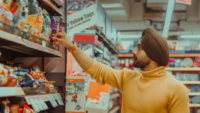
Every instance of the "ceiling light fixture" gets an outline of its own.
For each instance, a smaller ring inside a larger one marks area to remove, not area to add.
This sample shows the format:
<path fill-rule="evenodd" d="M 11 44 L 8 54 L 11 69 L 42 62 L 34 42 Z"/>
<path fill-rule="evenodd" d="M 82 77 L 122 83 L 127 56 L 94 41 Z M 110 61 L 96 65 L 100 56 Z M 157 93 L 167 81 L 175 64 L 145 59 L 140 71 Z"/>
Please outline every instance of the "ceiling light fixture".
<path fill-rule="evenodd" d="M 167 12 L 166 15 L 164 27 L 163 34 L 163 35 L 166 39 L 168 36 L 169 29 L 171 21 L 173 11 L 175 2 L 175 0 L 168 0 Z"/>
<path fill-rule="evenodd" d="M 143 36 L 141 35 L 117 35 L 121 38 L 141 38 Z"/>
<path fill-rule="evenodd" d="M 123 6 L 119 3 L 111 3 L 113 4 L 109 3 L 111 4 L 101 4 L 103 8 L 121 8 Z"/>
<path fill-rule="evenodd" d="M 180 35 L 180 38 L 200 38 L 200 35 Z"/>

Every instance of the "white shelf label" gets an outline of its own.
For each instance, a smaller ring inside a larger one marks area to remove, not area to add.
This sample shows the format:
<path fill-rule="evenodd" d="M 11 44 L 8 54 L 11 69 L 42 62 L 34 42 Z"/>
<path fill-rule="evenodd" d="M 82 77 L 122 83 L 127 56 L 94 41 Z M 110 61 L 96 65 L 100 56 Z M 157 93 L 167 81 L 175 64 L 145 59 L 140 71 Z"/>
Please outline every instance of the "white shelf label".
<path fill-rule="evenodd" d="M 54 108 L 57 107 L 57 102 L 56 104 L 54 97 L 53 99 L 51 95 L 47 95 L 48 98 L 50 102 Z"/>
<path fill-rule="evenodd" d="M 63 101 L 61 99 L 59 94 L 56 94 L 54 95 L 56 99 L 59 104 L 60 105 L 64 105 Z"/>
<path fill-rule="evenodd" d="M 41 50 L 40 46 L 37 44 L 35 45 L 37 46 L 39 50 Z"/>
<path fill-rule="evenodd" d="M 1 36 L 2 34 L 4 38 L 8 39 L 8 38 L 5 32 L 1 31 Z"/>
<path fill-rule="evenodd" d="M 32 43 L 33 46 L 36 50 L 36 47 L 34 43 Z"/>
<path fill-rule="evenodd" d="M 19 42 L 20 42 L 17 36 L 15 36 L 16 41 Z"/>
<path fill-rule="evenodd" d="M 26 40 L 24 38 L 23 40 L 25 45 L 27 46 Z"/>
<path fill-rule="evenodd" d="M 29 105 L 31 104 L 29 100 L 29 97 L 25 97 L 26 100 Z"/>
<path fill-rule="evenodd" d="M 29 47 L 32 47 L 31 43 L 28 41 L 27 42 Z"/>
<path fill-rule="evenodd" d="M 58 105 L 53 95 L 51 93 L 50 95 L 51 97 L 53 102 L 54 102 L 57 107 Z"/>
<path fill-rule="evenodd" d="M 33 98 L 29 98 L 29 102 L 30 101 L 32 106 L 34 109 L 34 111 L 39 112 L 40 112 L 40 110 L 36 104 Z"/>
<path fill-rule="evenodd" d="M 40 110 L 40 111 L 45 110 L 42 106 L 37 97 L 34 97 L 34 100 L 36 104 Z"/>
<path fill-rule="evenodd" d="M 38 97 L 38 99 L 41 104 L 46 111 L 48 108 L 48 107 L 41 97 Z"/>

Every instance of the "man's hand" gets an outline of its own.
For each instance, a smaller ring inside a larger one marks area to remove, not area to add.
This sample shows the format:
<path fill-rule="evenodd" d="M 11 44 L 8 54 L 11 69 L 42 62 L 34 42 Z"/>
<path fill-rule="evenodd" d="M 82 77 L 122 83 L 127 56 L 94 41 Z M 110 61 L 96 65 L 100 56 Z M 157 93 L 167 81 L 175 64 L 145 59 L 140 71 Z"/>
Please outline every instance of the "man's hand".
<path fill-rule="evenodd" d="M 58 32 L 54 34 L 53 40 L 58 42 L 62 44 L 64 46 L 68 48 L 72 47 L 73 45 L 72 41 L 71 41 L 65 32 Z"/>
<path fill-rule="evenodd" d="M 83 69 L 86 71 L 87 70 L 91 67 L 93 63 L 93 59 L 78 48 L 77 48 L 71 52 L 78 63 L 82 68 Z M 69 48 L 73 47 L 73 43 L 72 42 L 69 38 L 65 32 L 58 32 L 54 34 L 53 40 L 58 42 L 67 48 Z"/>

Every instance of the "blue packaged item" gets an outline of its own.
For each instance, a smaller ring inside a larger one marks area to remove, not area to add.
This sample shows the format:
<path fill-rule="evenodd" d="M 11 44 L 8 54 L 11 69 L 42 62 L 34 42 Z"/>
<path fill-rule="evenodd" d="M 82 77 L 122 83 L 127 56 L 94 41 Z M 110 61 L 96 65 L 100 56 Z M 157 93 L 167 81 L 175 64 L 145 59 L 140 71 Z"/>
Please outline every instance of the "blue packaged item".
<path fill-rule="evenodd" d="M 33 87 L 36 83 L 36 85 L 41 86 L 45 84 L 44 82 L 40 82 L 35 80 L 31 80 L 23 79 L 23 80 L 19 82 L 19 85 L 22 87 Z"/>

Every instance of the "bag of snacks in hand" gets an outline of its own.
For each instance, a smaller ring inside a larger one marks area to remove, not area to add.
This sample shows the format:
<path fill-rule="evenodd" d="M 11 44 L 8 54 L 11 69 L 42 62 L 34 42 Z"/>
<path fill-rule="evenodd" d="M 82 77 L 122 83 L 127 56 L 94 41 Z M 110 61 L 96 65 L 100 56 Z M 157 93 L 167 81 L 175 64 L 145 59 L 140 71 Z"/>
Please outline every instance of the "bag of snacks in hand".
<path fill-rule="evenodd" d="M 51 16 L 50 15 L 51 23 L 51 31 L 54 32 L 59 32 L 59 21 L 55 18 Z M 50 43 L 51 41 L 50 47 L 54 49 L 56 49 L 57 46 L 55 45 L 56 41 L 55 43 L 52 38 L 53 38 L 53 34 L 51 34 L 49 38 Z M 53 45 L 53 43 L 54 43 L 54 44 Z"/>

